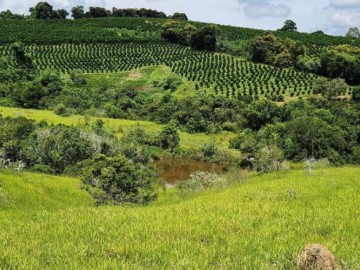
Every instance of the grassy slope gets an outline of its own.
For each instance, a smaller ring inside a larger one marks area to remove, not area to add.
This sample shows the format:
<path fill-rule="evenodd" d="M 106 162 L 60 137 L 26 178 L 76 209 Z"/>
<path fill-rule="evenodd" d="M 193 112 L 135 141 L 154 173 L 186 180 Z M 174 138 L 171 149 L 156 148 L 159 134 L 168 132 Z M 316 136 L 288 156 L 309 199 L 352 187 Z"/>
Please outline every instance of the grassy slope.
<path fill-rule="evenodd" d="M 120 137 L 125 131 L 141 127 L 146 131 L 152 133 L 157 133 L 161 131 L 162 125 L 146 121 L 137 121 L 117 119 L 94 117 L 89 117 L 77 115 L 66 117 L 59 116 L 50 111 L 42 110 L 36 110 L 4 107 L 0 107 L 0 114 L 4 117 L 13 117 L 22 116 L 39 122 L 43 120 L 51 124 L 56 124 L 75 125 L 80 126 L 93 123 L 98 119 L 102 119 L 105 123 L 106 127 L 115 131 Z M 227 132 L 212 135 L 200 134 L 191 134 L 184 132 L 180 132 L 181 146 L 185 148 L 198 148 L 207 143 L 214 141 L 221 147 L 224 149 L 228 148 L 229 141 L 234 135 L 233 133 Z"/>
<path fill-rule="evenodd" d="M 182 83 L 173 94 L 173 95 L 181 97 L 199 93 L 195 89 L 194 83 L 187 80 L 187 79 L 173 73 L 169 67 L 165 66 L 152 66 L 150 67 L 144 67 L 130 71 L 126 71 L 109 73 L 92 73 L 84 74 L 87 81 L 87 87 L 96 88 L 121 89 L 132 88 L 141 91 L 146 91 L 155 94 L 163 92 L 163 90 L 159 87 L 153 85 L 159 82 L 162 82 L 172 75 L 181 79 Z"/>
<path fill-rule="evenodd" d="M 0 206 L 0 244 L 2 248 L 0 256 L 0 268 L 33 269 L 294 269 L 295 258 L 303 246 L 309 243 L 318 242 L 328 246 L 349 269 L 360 269 L 360 247 L 357 237 L 360 233 L 359 215 L 360 191 L 360 168 L 339 168 L 318 170 L 311 176 L 306 176 L 303 171 L 295 171 L 279 174 L 252 176 L 246 183 L 221 191 L 210 191 L 190 200 L 173 200 L 172 204 L 157 203 L 151 206 L 140 208 L 107 207 L 101 208 L 92 207 L 71 209 L 72 204 L 60 210 L 53 210 L 50 203 L 49 210 L 35 211 L 25 205 L 17 211 Z M 68 188 L 68 182 L 62 178 L 48 179 Z M 88 204 L 88 198 L 79 194 L 78 200 L 84 205 Z M 294 199 L 289 197 L 288 190 L 294 190 L 298 196 Z M 20 182 L 31 176 L 26 174 L 25 178 L 6 180 Z M 176 197 L 173 192 L 163 196 Z M 39 177 L 32 174 L 33 182 Z M 0 178 L 3 183 L 4 173 Z"/>
<path fill-rule="evenodd" d="M 3 171 L 0 175 L 0 183 L 2 188 L 5 192 L 5 202 L 1 205 L 1 209 L 6 210 L 56 210 L 88 206 L 92 205 L 92 200 L 86 192 L 80 189 L 80 181 L 75 179 L 63 177 L 58 177 L 46 175 L 27 173 L 14 174 L 9 172 Z"/>

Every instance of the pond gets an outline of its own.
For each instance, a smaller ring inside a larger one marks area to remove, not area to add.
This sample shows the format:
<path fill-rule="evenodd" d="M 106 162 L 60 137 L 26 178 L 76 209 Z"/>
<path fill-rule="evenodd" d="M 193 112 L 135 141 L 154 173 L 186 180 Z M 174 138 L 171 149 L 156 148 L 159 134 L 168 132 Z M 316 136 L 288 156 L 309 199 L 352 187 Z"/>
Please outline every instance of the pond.
<path fill-rule="evenodd" d="M 167 158 L 165 159 L 158 160 L 154 162 L 154 163 L 158 171 L 160 178 L 164 180 L 170 184 L 175 184 L 176 182 L 189 179 L 190 175 L 194 172 L 198 171 L 213 172 L 220 172 L 224 170 L 224 166 L 220 164 L 213 163 L 201 161 L 185 158 Z"/>

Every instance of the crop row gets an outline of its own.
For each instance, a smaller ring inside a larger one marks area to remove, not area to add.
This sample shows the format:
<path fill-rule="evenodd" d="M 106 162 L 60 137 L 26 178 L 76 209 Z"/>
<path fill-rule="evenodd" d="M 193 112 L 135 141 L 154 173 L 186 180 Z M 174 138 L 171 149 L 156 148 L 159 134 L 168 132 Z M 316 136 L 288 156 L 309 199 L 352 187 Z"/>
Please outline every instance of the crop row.
<path fill-rule="evenodd" d="M 75 69 L 87 73 L 101 73 L 125 71 L 148 66 L 166 65 L 171 68 L 174 73 L 182 76 L 195 83 L 196 89 L 203 89 L 228 96 L 243 95 L 263 96 L 286 95 L 306 95 L 312 93 L 313 83 L 315 75 L 307 73 L 299 72 L 289 69 L 281 69 L 270 66 L 245 62 L 228 55 L 197 51 L 179 45 L 154 43 L 150 44 L 126 43 L 119 44 L 86 44 L 76 45 L 72 44 L 50 45 L 29 45 L 25 47 L 25 52 L 30 55 L 36 68 L 40 70 L 48 68 L 58 70 L 64 73 L 68 73 Z M 10 46 L 1 46 L 0 55 L 13 57 Z"/>

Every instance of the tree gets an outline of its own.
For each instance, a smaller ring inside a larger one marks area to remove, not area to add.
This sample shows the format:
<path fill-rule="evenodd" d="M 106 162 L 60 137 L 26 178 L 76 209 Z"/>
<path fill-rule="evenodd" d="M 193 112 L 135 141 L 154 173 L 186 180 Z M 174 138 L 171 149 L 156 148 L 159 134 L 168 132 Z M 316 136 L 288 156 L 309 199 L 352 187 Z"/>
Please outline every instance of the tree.
<path fill-rule="evenodd" d="M 24 15 L 14 14 L 9 10 L 4 11 L 0 12 L 0 19 L 23 19 L 24 17 Z"/>
<path fill-rule="evenodd" d="M 213 26 L 208 26 L 194 32 L 191 37 L 190 44 L 193 49 L 201 50 L 214 51 L 215 51 L 216 47 L 217 38 L 216 33 L 216 28 Z"/>
<path fill-rule="evenodd" d="M 291 20 L 287 20 L 284 22 L 284 26 L 280 29 L 278 30 L 283 31 L 290 32 L 297 31 L 297 26 L 295 22 Z"/>
<path fill-rule="evenodd" d="M 180 146 L 180 137 L 177 129 L 174 124 L 170 124 L 166 126 L 165 126 L 161 132 L 159 136 L 159 139 L 160 147 L 164 149 L 168 149 L 172 151 Z"/>
<path fill-rule="evenodd" d="M 190 44 L 190 40 L 192 35 L 196 30 L 196 29 L 193 25 L 189 24 L 185 26 L 178 22 L 168 22 L 163 25 L 162 24 L 162 29 L 161 36 L 169 41 L 173 43 L 185 45 L 186 46 Z"/>
<path fill-rule="evenodd" d="M 44 97 L 48 94 L 47 89 L 41 85 L 42 84 L 38 81 L 31 81 L 33 82 L 28 82 L 25 87 L 23 87 L 20 99 L 21 99 L 21 103 L 23 107 L 28 108 L 40 108 L 41 106 L 43 96 Z"/>
<path fill-rule="evenodd" d="M 54 10 L 53 18 L 56 19 L 66 19 L 66 17 L 70 14 L 64 9 L 59 9 L 55 11 Z"/>
<path fill-rule="evenodd" d="M 75 19 L 80 19 L 85 17 L 85 13 L 83 7 L 84 6 L 75 6 L 77 7 L 73 7 L 71 10 L 72 15 L 71 16 Z"/>
<path fill-rule="evenodd" d="M 314 87 L 314 93 L 316 94 L 320 94 L 326 99 L 330 99 L 332 98 L 346 93 L 347 88 L 348 90 L 348 86 L 345 81 L 345 80 L 338 78 L 330 81 L 326 78 L 322 77 L 320 77 L 316 79 Z"/>
<path fill-rule="evenodd" d="M 350 38 L 359 39 L 360 37 L 360 30 L 356 27 L 351 27 L 346 34 L 346 37 Z"/>
<path fill-rule="evenodd" d="M 144 164 L 131 162 L 125 156 L 121 155 L 109 158 L 103 155 L 99 155 L 89 161 L 83 175 L 82 180 L 89 188 L 88 189 L 92 195 L 96 198 L 99 204 L 117 204 L 130 203 L 147 204 L 157 198 L 155 186 L 156 175 L 153 170 Z"/>
<path fill-rule="evenodd" d="M 343 151 L 347 144 L 343 133 L 339 127 L 334 127 L 317 117 L 304 116 L 295 118 L 291 121 L 286 123 L 286 134 L 284 140 L 284 149 L 286 157 L 298 160 L 302 160 L 306 158 L 312 157 L 317 159 L 326 158 L 332 159 L 337 156 L 339 152 Z"/>
<path fill-rule="evenodd" d="M 93 18 L 108 17 L 109 13 L 105 8 L 99 7 L 90 7 L 89 14 L 88 12 L 89 16 L 89 17 Z"/>
<path fill-rule="evenodd" d="M 30 165 L 37 164 L 46 165 L 52 168 L 56 173 L 62 173 L 67 166 L 75 165 L 78 162 L 92 157 L 95 152 L 95 149 L 92 145 L 91 141 L 84 135 L 80 129 L 74 127 L 62 126 L 57 126 L 48 128 L 35 130 L 29 137 L 23 148 L 23 154 Z"/>
<path fill-rule="evenodd" d="M 187 15 L 184 13 L 175 12 L 171 17 L 172 19 L 177 20 L 186 20 L 187 22 L 188 18 Z"/>
<path fill-rule="evenodd" d="M 255 62 L 262 63 L 274 63 L 275 59 L 276 44 L 277 42 L 276 38 L 272 33 L 268 33 L 265 35 L 261 36 L 257 36 L 252 44 L 250 49 L 251 51 L 252 60 Z"/>
<path fill-rule="evenodd" d="M 14 51 L 15 52 L 15 56 L 17 63 L 18 64 L 24 67 L 31 68 L 33 67 L 31 58 L 25 53 L 24 45 L 21 43 L 17 42 L 13 44 L 12 43 L 11 47 Z"/>
<path fill-rule="evenodd" d="M 247 126 L 253 130 L 258 130 L 262 127 L 266 125 L 271 123 L 275 123 L 281 120 L 281 108 L 277 106 L 274 102 L 266 99 L 258 100 L 252 103 L 245 109 L 244 116 Z"/>
<path fill-rule="evenodd" d="M 40 2 L 34 7 L 30 8 L 31 15 L 37 19 L 52 19 L 54 15 L 53 8 L 49 3 L 45 2 Z"/>

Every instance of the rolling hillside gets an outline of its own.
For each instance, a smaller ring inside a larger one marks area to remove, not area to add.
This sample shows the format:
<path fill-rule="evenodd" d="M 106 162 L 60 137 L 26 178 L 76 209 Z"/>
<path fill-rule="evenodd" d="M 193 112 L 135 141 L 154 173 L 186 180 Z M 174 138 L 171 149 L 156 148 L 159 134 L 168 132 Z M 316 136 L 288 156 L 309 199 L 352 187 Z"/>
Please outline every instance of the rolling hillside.
<path fill-rule="evenodd" d="M 130 207 L 93 207 L 89 196 L 78 188 L 78 180 L 24 173 L 17 175 L 7 172 L 1 172 L 0 181 L 6 201 L 0 203 L 0 241 L 1 245 L 0 269 L 107 269 L 111 268 L 134 269 L 294 269 L 297 256 L 305 244 L 316 242 L 324 244 L 333 252 L 346 269 L 360 269 L 359 244 L 356 237 L 360 232 L 356 216 L 360 215 L 358 207 L 360 195 L 359 168 L 317 169 L 313 175 L 305 175 L 303 170 L 258 176 L 250 176 L 246 182 L 225 190 L 217 191 L 210 191 L 193 198 L 183 199 L 178 197 L 174 189 L 162 194 L 159 200 L 146 208 Z"/>

